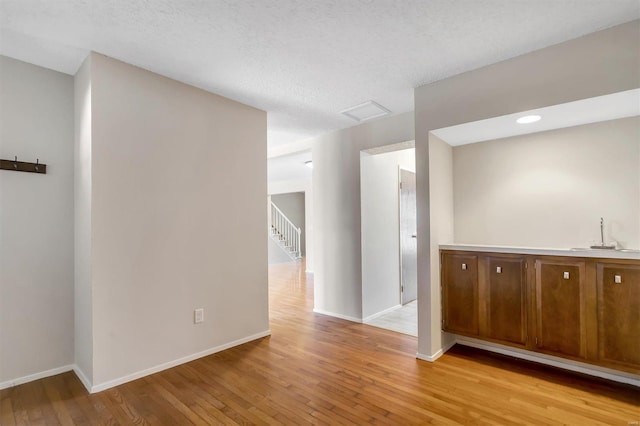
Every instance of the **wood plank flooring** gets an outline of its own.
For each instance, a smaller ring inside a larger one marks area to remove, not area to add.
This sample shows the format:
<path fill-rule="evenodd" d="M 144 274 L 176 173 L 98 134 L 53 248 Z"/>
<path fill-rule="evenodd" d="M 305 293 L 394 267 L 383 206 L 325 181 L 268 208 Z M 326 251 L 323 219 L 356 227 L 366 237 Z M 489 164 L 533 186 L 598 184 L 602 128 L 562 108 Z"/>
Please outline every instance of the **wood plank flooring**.
<path fill-rule="evenodd" d="M 82 425 L 105 424 L 115 425 L 266 424 L 272 425 L 313 424 L 345 425 L 352 424 L 385 424 L 389 425 L 436 424 L 627 425 L 640 419 L 640 389 L 629 387 L 462 347 L 455 347 L 435 363 L 415 360 L 417 338 L 381 329 L 312 313 L 313 299 L 312 283 L 297 265 L 282 264 L 270 268 L 270 304 L 272 336 L 233 348 L 90 396 L 73 373 L 67 373 L 0 391 L 0 425 Z"/>

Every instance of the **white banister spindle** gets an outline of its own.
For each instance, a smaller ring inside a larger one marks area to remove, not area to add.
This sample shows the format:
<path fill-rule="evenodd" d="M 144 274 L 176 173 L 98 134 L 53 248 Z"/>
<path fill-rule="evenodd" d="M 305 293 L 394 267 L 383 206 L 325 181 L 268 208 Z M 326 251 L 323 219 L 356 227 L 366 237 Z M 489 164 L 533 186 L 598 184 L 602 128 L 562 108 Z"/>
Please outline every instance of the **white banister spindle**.
<path fill-rule="evenodd" d="M 272 201 L 271 203 L 271 214 L 269 226 L 269 230 L 272 235 L 280 240 L 291 253 L 294 258 L 301 258 L 301 229 L 295 226 Z"/>

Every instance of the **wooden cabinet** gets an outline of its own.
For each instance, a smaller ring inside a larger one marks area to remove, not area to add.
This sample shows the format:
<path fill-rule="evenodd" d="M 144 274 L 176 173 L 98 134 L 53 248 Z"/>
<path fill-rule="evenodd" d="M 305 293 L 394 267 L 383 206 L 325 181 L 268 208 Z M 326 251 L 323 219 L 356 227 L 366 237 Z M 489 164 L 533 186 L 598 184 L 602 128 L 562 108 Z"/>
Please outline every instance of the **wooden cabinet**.
<path fill-rule="evenodd" d="M 514 258 L 494 255 L 484 257 L 485 271 L 485 282 L 483 294 L 486 323 L 482 334 L 492 339 L 523 345 L 526 343 L 526 277 L 525 273 L 526 261 L 522 256 Z"/>
<path fill-rule="evenodd" d="M 546 260 L 536 259 L 535 264 L 536 328 L 535 345 L 539 350 L 558 354 L 584 358 L 586 354 L 586 299 L 584 279 L 585 273 L 585 263 L 578 261 L 551 259 Z"/>
<path fill-rule="evenodd" d="M 479 334 L 478 315 L 478 258 L 474 255 L 466 255 L 448 254 L 442 256 L 442 296 L 444 301 L 443 306 L 443 328 L 449 332 L 475 336 Z"/>
<path fill-rule="evenodd" d="M 628 367 L 640 366 L 640 265 L 608 263 L 597 263 L 598 346 L 598 359 L 603 362 L 622 365 Z"/>
<path fill-rule="evenodd" d="M 523 257 L 494 255 L 442 254 L 443 331 L 470 336 L 480 336 L 510 344 L 522 346 L 526 344 L 526 262 Z"/>
<path fill-rule="evenodd" d="M 441 255 L 441 270 L 443 330 L 452 333 L 630 372 L 640 375 L 640 260 L 604 259 L 581 257 L 514 254 L 442 250 Z"/>

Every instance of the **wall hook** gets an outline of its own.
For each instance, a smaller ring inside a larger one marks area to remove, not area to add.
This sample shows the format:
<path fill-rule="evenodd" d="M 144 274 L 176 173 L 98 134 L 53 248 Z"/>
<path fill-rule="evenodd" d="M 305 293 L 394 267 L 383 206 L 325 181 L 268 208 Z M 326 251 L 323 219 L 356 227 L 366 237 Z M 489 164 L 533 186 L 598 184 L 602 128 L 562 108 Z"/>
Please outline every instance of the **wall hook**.
<path fill-rule="evenodd" d="M 4 170 L 26 172 L 42 174 L 47 174 L 47 165 L 39 163 L 39 157 L 35 163 L 18 161 L 17 154 L 13 160 L 0 159 L 0 170 Z"/>

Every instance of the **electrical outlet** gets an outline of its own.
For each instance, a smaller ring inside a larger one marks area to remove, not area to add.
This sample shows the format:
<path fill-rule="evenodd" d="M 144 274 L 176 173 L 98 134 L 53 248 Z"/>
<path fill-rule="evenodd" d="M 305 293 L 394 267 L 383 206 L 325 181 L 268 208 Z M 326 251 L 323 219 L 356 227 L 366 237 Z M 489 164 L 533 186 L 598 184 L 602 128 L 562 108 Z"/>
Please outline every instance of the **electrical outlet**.
<path fill-rule="evenodd" d="M 198 308 L 194 310 L 194 324 L 202 323 L 204 320 L 204 308 Z"/>

